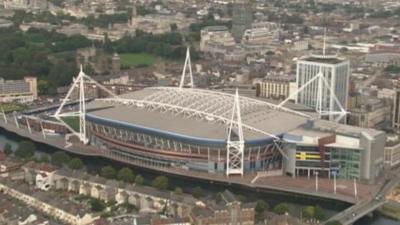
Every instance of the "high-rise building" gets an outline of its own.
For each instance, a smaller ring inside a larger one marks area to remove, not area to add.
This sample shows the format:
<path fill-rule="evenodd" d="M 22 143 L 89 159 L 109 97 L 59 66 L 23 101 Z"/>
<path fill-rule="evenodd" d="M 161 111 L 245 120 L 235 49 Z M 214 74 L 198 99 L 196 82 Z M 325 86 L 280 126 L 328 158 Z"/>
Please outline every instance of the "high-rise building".
<path fill-rule="evenodd" d="M 393 108 L 392 124 L 393 128 L 399 129 L 400 127 L 400 89 L 397 89 L 394 97 Z"/>
<path fill-rule="evenodd" d="M 252 20 L 252 16 L 251 5 L 249 1 L 247 0 L 237 0 L 233 3 L 232 22 L 232 34 L 236 42 L 240 42 L 245 31 L 247 29 L 251 28 Z"/>
<path fill-rule="evenodd" d="M 296 103 L 305 105 L 313 108 L 317 108 L 317 104 L 320 104 L 320 110 L 326 112 L 336 112 L 341 111 L 340 105 L 341 105 L 345 111 L 347 109 L 349 82 L 350 72 L 350 63 L 347 59 L 340 58 L 335 54 L 314 54 L 297 60 L 297 64 L 296 81 L 298 90 L 321 72 L 326 82 L 316 79 L 307 85 L 303 90 L 299 92 L 296 99 Z M 339 116 L 332 114 L 321 116 L 326 119 L 333 120 Z M 321 83 L 322 91 L 318 96 L 318 89 L 320 83 Z M 335 95 L 340 104 L 339 105 L 335 99 Z M 320 95 L 321 103 L 317 100 Z M 330 94 L 332 90 L 334 95 Z"/>

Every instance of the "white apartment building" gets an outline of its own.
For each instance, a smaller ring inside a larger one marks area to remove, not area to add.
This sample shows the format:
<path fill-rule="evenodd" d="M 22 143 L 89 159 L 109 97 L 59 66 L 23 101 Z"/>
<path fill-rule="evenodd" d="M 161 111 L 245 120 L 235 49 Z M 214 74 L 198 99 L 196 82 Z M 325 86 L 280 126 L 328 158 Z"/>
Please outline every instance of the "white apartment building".
<path fill-rule="evenodd" d="M 334 96 L 336 96 L 342 107 L 346 110 L 348 101 L 349 79 L 351 71 L 350 68 L 350 61 L 340 58 L 336 55 L 313 54 L 309 56 L 301 58 L 297 61 L 296 82 L 299 89 L 312 79 L 319 73 L 322 72 L 323 76 L 327 83 L 327 86 L 324 81 L 322 85 L 322 110 L 331 112 L 340 111 L 340 107 L 336 102 Z M 319 79 L 316 79 L 305 87 L 303 91 L 299 92 L 296 99 L 296 103 L 305 105 L 314 108 L 316 108 L 318 92 Z M 326 119 L 333 120 L 338 117 L 331 114 Z M 335 94 L 331 95 L 331 90 Z"/>

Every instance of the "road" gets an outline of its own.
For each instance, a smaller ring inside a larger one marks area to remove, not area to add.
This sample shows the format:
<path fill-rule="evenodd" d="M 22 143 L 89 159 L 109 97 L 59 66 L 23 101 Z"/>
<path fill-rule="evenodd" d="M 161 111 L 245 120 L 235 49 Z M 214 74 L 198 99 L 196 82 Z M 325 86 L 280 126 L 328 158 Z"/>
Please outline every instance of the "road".
<path fill-rule="evenodd" d="M 366 201 L 360 202 L 328 219 L 325 223 L 332 221 L 340 221 L 344 225 L 348 225 L 352 224 L 364 216 L 372 212 L 383 205 L 385 202 L 385 196 L 395 187 L 400 184 L 400 177 L 399 175 L 400 169 L 396 169 L 396 170 L 388 172 L 391 176 L 376 194 L 375 197 Z"/>

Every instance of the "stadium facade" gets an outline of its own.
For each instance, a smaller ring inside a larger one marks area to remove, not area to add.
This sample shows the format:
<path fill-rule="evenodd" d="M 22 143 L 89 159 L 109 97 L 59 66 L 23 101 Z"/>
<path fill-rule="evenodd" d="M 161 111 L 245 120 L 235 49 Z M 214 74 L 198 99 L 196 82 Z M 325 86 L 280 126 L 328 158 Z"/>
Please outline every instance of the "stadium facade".
<path fill-rule="evenodd" d="M 148 88 L 119 96 L 115 98 L 97 99 L 87 104 L 86 121 L 86 134 L 90 145 L 103 149 L 106 155 L 125 162 L 133 162 L 168 168 L 175 168 L 226 175 L 228 154 L 227 141 L 235 95 L 214 91 L 189 88 L 159 87 L 161 88 Z M 294 176 L 313 176 L 317 171 L 321 176 L 328 177 L 333 175 L 346 179 L 355 179 L 372 181 L 381 174 L 383 167 L 383 151 L 386 138 L 385 133 L 377 130 L 359 128 L 313 118 L 307 115 L 252 98 L 239 97 L 244 140 L 243 159 L 243 174 L 281 170 L 283 174 Z M 238 131 L 237 126 L 232 132 L 237 135 Z"/>
<path fill-rule="evenodd" d="M 150 88 L 128 94 L 121 97 L 121 101 L 115 100 L 97 100 L 88 105 L 86 119 L 89 142 L 93 145 L 109 149 L 111 154 L 115 157 L 122 157 L 129 160 L 134 160 L 153 165 L 186 168 L 190 170 L 202 171 L 214 173 L 225 173 L 227 166 L 227 139 L 228 129 L 225 121 L 230 120 L 233 105 L 233 96 L 228 94 L 195 89 L 163 88 Z M 244 125 L 245 146 L 244 151 L 244 172 L 258 171 L 269 169 L 277 169 L 282 167 L 282 156 L 274 140 L 274 136 L 264 134 L 268 132 L 281 133 L 285 130 L 276 123 L 274 129 L 264 129 L 273 118 L 283 118 L 284 115 L 267 107 L 265 103 L 243 98 L 241 99 Z M 296 116 L 289 114 L 293 121 L 293 125 L 301 123 L 300 121 L 295 121 Z M 266 110 L 260 110 L 263 106 Z"/>

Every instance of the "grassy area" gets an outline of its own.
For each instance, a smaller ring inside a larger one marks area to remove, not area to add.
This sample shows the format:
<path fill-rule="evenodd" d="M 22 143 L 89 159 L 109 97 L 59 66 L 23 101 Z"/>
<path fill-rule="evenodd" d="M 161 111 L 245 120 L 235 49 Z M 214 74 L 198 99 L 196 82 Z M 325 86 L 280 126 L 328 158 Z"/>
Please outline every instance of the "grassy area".
<path fill-rule="evenodd" d="M 11 103 L 1 103 L 0 106 L 0 112 L 2 112 L 4 110 L 5 113 L 10 113 L 16 111 L 21 111 L 26 109 L 28 107 L 26 106 L 21 104 Z"/>
<path fill-rule="evenodd" d="M 396 220 L 400 220 L 400 204 L 396 202 L 388 201 L 390 202 L 385 203 L 378 211 L 385 216 Z"/>
<path fill-rule="evenodd" d="M 74 58 L 76 53 L 75 51 L 63 51 L 65 52 L 60 52 L 52 54 L 51 55 L 58 59 L 71 58 L 71 57 Z"/>
<path fill-rule="evenodd" d="M 61 119 L 73 129 L 78 132 L 79 132 L 79 117 L 64 117 Z"/>
<path fill-rule="evenodd" d="M 157 60 L 155 56 L 147 53 L 131 53 L 127 54 L 120 54 L 121 60 L 121 64 L 124 66 L 130 67 L 134 67 L 140 65 L 153 66 L 151 65 L 155 64 Z"/>

